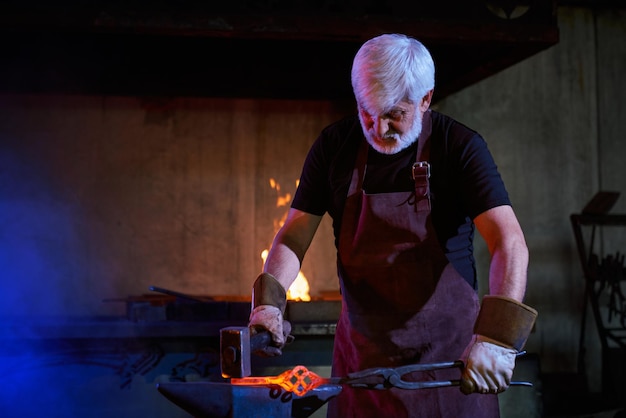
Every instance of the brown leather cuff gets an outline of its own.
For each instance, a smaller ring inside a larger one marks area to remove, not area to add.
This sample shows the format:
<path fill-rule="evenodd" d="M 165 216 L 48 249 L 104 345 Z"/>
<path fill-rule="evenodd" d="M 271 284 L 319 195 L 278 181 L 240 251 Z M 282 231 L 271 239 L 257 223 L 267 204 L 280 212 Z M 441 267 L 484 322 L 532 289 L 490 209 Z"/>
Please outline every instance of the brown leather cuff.
<path fill-rule="evenodd" d="M 536 310 L 513 299 L 501 296 L 490 295 L 486 295 L 483 299 L 480 311 L 474 326 L 474 333 L 487 337 L 519 351 L 523 348 L 531 332 L 538 314 Z"/>
<path fill-rule="evenodd" d="M 284 314 L 286 307 L 286 292 L 284 288 L 275 277 L 268 273 L 263 273 L 254 281 L 252 296 L 252 307 L 253 309 L 261 305 L 270 305 L 279 308 L 282 314 Z"/>

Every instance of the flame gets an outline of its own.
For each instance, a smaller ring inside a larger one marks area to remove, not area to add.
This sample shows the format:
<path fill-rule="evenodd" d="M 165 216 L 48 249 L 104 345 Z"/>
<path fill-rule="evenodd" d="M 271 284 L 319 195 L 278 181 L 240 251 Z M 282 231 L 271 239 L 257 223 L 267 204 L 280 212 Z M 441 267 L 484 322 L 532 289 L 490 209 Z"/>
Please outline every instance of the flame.
<path fill-rule="evenodd" d="M 300 271 L 297 277 L 290 287 L 287 292 L 287 299 L 291 300 L 300 301 L 310 301 L 311 299 L 309 293 L 310 289 L 308 281 L 301 271 Z"/>
<path fill-rule="evenodd" d="M 274 228 L 274 235 L 284 225 L 288 212 L 289 205 L 292 199 L 292 195 L 288 193 L 281 194 L 281 186 L 274 178 L 270 178 L 269 183 L 270 187 L 275 190 L 277 195 L 276 202 L 276 208 L 288 208 L 283 212 L 281 217 L 273 220 Z M 301 270 L 295 280 L 287 291 L 287 300 L 304 301 L 310 301 L 311 299 L 309 294 L 310 288 L 308 282 Z M 261 256 L 264 265 L 269 251 L 266 249 L 262 251 Z M 296 180 L 296 188 L 298 185 L 300 180 Z"/>
<path fill-rule="evenodd" d="M 280 208 L 287 207 L 287 210 L 292 197 L 290 193 L 286 193 L 283 195 L 280 194 L 281 188 L 279 183 L 275 179 L 271 178 L 269 180 L 270 187 L 277 192 L 276 204 L 276 208 Z M 282 216 L 278 219 L 274 219 L 273 223 L 274 225 L 274 234 L 283 226 L 287 216 L 288 210 L 283 212 Z"/>

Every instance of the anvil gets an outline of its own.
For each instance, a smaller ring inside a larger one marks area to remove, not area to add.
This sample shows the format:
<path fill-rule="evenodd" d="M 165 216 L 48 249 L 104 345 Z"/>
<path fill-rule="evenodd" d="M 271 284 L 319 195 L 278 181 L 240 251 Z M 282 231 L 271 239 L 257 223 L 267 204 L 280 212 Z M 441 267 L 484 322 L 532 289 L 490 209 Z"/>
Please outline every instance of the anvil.
<path fill-rule="evenodd" d="M 338 395 L 342 389 L 341 385 L 324 385 L 311 390 L 302 396 L 298 396 L 279 387 L 249 386 L 218 382 L 172 382 L 158 384 L 157 388 L 164 396 L 196 418 L 307 418 L 332 398 Z"/>

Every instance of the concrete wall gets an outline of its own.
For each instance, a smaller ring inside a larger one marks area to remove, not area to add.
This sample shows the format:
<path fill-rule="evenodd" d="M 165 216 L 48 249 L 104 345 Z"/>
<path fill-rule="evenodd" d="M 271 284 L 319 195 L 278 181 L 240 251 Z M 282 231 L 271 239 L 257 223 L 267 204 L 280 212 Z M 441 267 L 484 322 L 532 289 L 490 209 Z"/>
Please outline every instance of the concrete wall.
<path fill-rule="evenodd" d="M 58 96 L 0 96 L 0 276 L 3 292 L 0 316 L 74 316 L 123 314 L 123 304 L 102 300 L 146 293 L 150 284 L 193 294 L 246 294 L 261 266 L 260 251 L 267 247 L 286 208 L 279 203 L 293 193 L 305 153 L 321 128 L 347 110 L 333 103 L 256 100 Z M 569 220 L 599 189 L 626 192 L 622 121 L 626 120 L 625 86 L 621 76 L 626 68 L 626 13 L 623 9 L 593 12 L 587 9 L 565 8 L 559 9 L 560 44 L 446 99 L 436 107 L 483 133 L 500 167 L 532 251 L 527 302 L 540 311 L 540 318 L 527 350 L 540 354 L 543 371 L 575 371 L 583 296 L 582 276 Z M 337 288 L 330 226 L 326 221 L 303 268 L 314 292 Z M 592 327 L 587 338 L 590 377 L 597 378 L 599 364 L 596 332 Z M 486 276 L 486 250 L 478 243 L 481 272 Z M 626 213 L 626 197 L 621 197 L 613 211 Z M 607 241 L 607 247 L 623 245 L 623 234 Z M 280 190 L 270 185 L 270 178 L 279 182 Z"/>
<path fill-rule="evenodd" d="M 1 315 L 106 315 L 120 313 L 125 304 L 102 300 L 146 293 L 151 285 L 199 295 L 249 295 L 252 283 L 262 268 L 261 251 L 268 248 L 292 197 L 305 155 L 320 128 L 338 116 L 331 103 L 311 102 L 199 99 L 144 100 L 139 98 L 64 96 L 3 96 L 0 103 L 2 221 L 0 271 L 8 289 L 8 303 L 0 306 Z M 333 262 L 313 264 L 307 261 L 306 273 L 315 289 L 337 288 Z M 332 241 L 322 248 L 322 256 L 315 248 L 309 258 L 334 259 Z"/>
<path fill-rule="evenodd" d="M 470 87 L 444 101 L 437 107 L 482 132 L 487 140 L 509 189 L 515 209 L 525 232 L 530 251 L 529 282 L 526 301 L 540 312 L 535 332 L 529 340 L 527 350 L 540 353 L 543 370 L 550 372 L 576 371 L 583 301 L 584 284 L 569 217 L 573 213 L 579 213 L 588 200 L 599 190 L 617 191 L 623 193 L 611 213 L 626 213 L 626 188 L 624 158 L 626 154 L 623 123 L 626 113 L 623 101 L 626 87 L 623 75 L 626 64 L 626 11 L 593 11 L 574 8 L 559 8 L 560 43 L 555 46 L 484 81 Z M 597 330 L 589 322 L 586 333 L 586 342 L 590 384 L 597 389 L 599 383 L 599 355 Z M 622 230 L 612 231 L 605 236 L 604 247 L 610 253 L 624 250 L 626 242 Z M 481 270 L 486 273 L 488 253 L 478 240 Z"/>

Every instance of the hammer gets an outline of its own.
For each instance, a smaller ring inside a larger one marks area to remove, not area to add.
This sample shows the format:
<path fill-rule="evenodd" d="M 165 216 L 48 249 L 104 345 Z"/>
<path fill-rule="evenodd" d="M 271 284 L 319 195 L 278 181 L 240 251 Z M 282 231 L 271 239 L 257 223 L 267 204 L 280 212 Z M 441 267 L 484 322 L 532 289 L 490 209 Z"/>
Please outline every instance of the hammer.
<path fill-rule="evenodd" d="M 271 341 L 271 334 L 266 331 L 252 335 L 248 327 L 228 327 L 220 329 L 220 347 L 221 373 L 224 378 L 239 378 L 251 376 L 251 354 L 257 350 L 267 347 Z"/>

